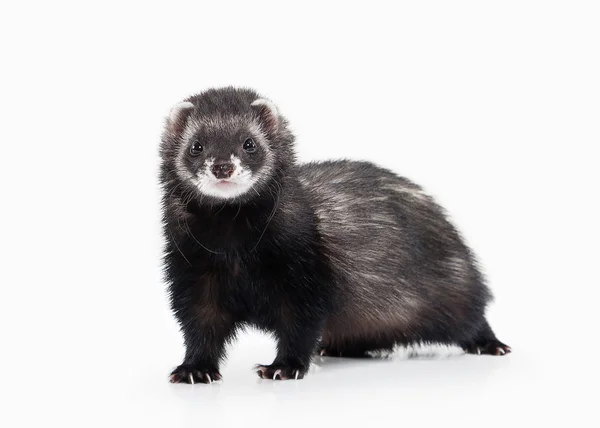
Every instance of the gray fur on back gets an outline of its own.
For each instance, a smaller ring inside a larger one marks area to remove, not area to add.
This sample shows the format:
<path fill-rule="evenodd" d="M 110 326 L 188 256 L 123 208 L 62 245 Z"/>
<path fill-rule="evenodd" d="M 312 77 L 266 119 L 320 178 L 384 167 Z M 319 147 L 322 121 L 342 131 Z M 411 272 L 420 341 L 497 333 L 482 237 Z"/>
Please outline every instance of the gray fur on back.
<path fill-rule="evenodd" d="M 469 336 L 473 317 L 480 317 L 490 295 L 476 267 L 471 253 L 441 207 L 416 184 L 389 171 L 366 162 L 342 161 L 303 164 L 300 168 L 300 183 L 307 189 L 319 220 L 319 228 L 338 278 L 343 298 L 333 315 L 327 321 L 324 337 L 329 342 L 348 340 L 359 341 L 377 335 L 384 340 L 388 335 L 396 341 L 417 341 L 430 342 L 462 339 L 455 334 Z"/>

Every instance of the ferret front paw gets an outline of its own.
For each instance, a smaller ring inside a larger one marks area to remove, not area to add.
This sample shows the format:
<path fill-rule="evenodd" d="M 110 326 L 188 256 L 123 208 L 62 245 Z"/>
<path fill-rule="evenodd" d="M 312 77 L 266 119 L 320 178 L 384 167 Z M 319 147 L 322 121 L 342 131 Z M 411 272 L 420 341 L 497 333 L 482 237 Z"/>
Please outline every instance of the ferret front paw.
<path fill-rule="evenodd" d="M 188 384 L 205 383 L 209 384 L 215 381 L 221 380 L 222 378 L 221 374 L 215 369 L 211 369 L 201 368 L 189 365 L 182 364 L 175 369 L 170 375 L 169 379 L 171 383 L 186 383 Z"/>
<path fill-rule="evenodd" d="M 277 364 L 270 365 L 255 365 L 256 372 L 260 378 L 265 379 L 278 380 L 299 379 L 303 378 L 307 371 L 305 367 Z"/>

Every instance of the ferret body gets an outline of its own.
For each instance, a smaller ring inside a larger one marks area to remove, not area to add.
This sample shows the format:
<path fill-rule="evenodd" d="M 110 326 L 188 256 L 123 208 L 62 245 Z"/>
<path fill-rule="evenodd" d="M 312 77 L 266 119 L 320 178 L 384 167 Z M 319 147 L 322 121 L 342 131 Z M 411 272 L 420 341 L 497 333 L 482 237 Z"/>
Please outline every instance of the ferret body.
<path fill-rule="evenodd" d="M 474 257 L 442 210 L 418 185 L 367 162 L 338 161 L 297 165 L 292 138 L 286 120 L 272 103 L 249 89 L 222 88 L 205 91 L 174 107 L 167 122 L 161 145 L 161 183 L 163 187 L 163 219 L 165 239 L 165 272 L 170 292 L 172 308 L 182 330 L 186 348 L 185 361 L 170 374 L 172 383 L 208 383 L 221 378 L 219 371 L 225 346 L 245 324 L 271 332 L 277 340 L 277 355 L 271 365 L 257 365 L 258 376 L 271 379 L 300 379 L 307 373 L 313 353 L 338 357 L 366 357 L 373 351 L 389 350 L 398 344 L 429 343 L 456 344 L 468 352 L 503 355 L 511 349 L 496 339 L 483 314 L 491 296 L 476 266 Z"/>

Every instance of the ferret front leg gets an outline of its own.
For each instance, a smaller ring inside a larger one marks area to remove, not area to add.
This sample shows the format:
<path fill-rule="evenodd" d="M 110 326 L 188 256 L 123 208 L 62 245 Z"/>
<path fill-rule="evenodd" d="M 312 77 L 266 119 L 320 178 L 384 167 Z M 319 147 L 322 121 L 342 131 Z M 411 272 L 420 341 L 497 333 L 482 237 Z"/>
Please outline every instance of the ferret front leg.
<path fill-rule="evenodd" d="M 321 324 L 317 325 L 311 324 L 304 325 L 301 321 L 289 322 L 285 327 L 275 332 L 277 340 L 277 354 L 275 359 L 271 365 L 256 365 L 257 372 L 258 376 L 264 379 L 280 380 L 293 379 L 302 379 L 307 372 L 310 366 L 311 358 L 317 344 L 321 328 Z"/>
<path fill-rule="evenodd" d="M 233 325 L 223 324 L 196 323 L 183 327 L 186 350 L 185 357 L 183 363 L 172 372 L 169 379 L 173 383 L 186 383 L 190 384 L 201 383 L 210 383 L 220 380 L 222 377 L 219 371 L 219 366 L 221 361 L 224 357 L 224 352 L 225 344 L 230 340 L 234 333 Z"/>

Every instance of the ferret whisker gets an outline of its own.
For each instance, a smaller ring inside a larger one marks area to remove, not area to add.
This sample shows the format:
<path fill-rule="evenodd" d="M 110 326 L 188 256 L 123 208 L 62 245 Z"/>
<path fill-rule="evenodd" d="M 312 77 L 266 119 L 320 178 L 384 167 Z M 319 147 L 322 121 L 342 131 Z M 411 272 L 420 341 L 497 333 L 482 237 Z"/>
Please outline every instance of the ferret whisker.
<path fill-rule="evenodd" d="M 188 265 L 192 266 L 191 262 L 188 259 L 184 254 L 179 247 L 179 246 L 174 238 L 171 233 L 171 239 L 173 243 L 178 251 L 188 264 Z"/>
<path fill-rule="evenodd" d="M 270 223 L 274 216 L 279 204 L 280 197 L 281 187 L 279 184 L 275 182 L 279 188 L 279 190 L 276 196 L 276 200 L 274 204 L 273 208 L 268 218 L 265 226 L 262 232 L 259 237 L 257 242 L 254 246 L 251 251 L 252 252 L 256 250 L 266 231 Z"/>
<path fill-rule="evenodd" d="M 226 205 L 227 207 L 227 203 L 225 203 L 227 202 L 223 203 L 222 207 L 216 212 L 215 211 L 215 215 L 219 214 L 225 207 Z"/>
<path fill-rule="evenodd" d="M 184 219 L 184 220 L 187 230 L 188 235 L 193 238 L 193 240 L 205 250 L 211 253 L 220 255 L 225 253 L 221 252 L 220 252 L 210 249 L 198 241 L 196 237 L 193 234 L 186 219 Z"/>
<path fill-rule="evenodd" d="M 242 204 L 241 200 L 238 204 L 238 209 L 235 215 L 232 220 L 235 220 L 238 216 L 241 210 Z"/>

